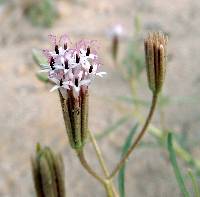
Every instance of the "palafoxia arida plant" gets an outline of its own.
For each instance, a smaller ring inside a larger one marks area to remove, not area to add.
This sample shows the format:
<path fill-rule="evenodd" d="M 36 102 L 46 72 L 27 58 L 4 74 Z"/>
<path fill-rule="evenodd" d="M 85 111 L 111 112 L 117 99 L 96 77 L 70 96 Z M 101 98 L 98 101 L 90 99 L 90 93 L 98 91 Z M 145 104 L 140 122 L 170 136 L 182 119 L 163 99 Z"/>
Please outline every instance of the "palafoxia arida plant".
<path fill-rule="evenodd" d="M 99 147 L 93 134 L 90 132 L 88 124 L 89 90 L 89 86 L 97 76 L 103 77 L 103 75 L 107 73 L 101 71 L 101 64 L 98 55 L 95 41 L 89 41 L 81 40 L 73 45 L 69 38 L 65 34 L 58 39 L 53 35 L 49 36 L 52 48 L 49 50 L 43 50 L 44 54 L 48 60 L 48 64 L 41 64 L 42 68 L 41 72 L 47 72 L 49 80 L 50 81 L 55 84 L 50 91 L 57 90 L 60 98 L 63 116 L 69 141 L 71 146 L 76 152 L 81 163 L 84 168 L 105 187 L 107 196 L 112 197 L 119 196 L 112 181 L 115 176 L 123 166 L 135 148 L 141 140 L 146 131 L 151 120 L 156 107 L 157 99 L 162 88 L 165 76 L 166 66 L 166 52 L 167 38 L 161 33 L 150 33 L 144 42 L 145 50 L 147 75 L 149 87 L 152 92 L 152 103 L 144 125 L 135 140 L 130 146 L 128 150 L 113 170 L 110 173 L 105 163 Z M 84 155 L 84 145 L 88 142 L 87 138 L 88 136 L 93 145 L 98 159 L 104 173 L 104 176 L 98 175 L 89 165 Z"/>

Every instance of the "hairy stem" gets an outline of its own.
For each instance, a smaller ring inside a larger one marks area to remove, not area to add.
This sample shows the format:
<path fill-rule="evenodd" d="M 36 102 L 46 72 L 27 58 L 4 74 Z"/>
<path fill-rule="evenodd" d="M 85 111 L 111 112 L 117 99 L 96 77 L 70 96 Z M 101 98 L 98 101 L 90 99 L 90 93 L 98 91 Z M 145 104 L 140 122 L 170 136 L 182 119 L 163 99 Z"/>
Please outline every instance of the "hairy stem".
<path fill-rule="evenodd" d="M 155 110 L 156 105 L 158 96 L 159 95 L 155 94 L 153 96 L 150 110 L 145 122 L 145 123 L 143 127 L 139 133 L 136 139 L 132 145 L 124 156 L 117 165 L 116 167 L 112 172 L 109 177 L 110 178 L 114 177 L 116 174 L 124 164 L 127 160 L 132 152 L 138 144 L 142 138 L 146 131 L 150 122 L 151 122 L 152 117 Z"/>

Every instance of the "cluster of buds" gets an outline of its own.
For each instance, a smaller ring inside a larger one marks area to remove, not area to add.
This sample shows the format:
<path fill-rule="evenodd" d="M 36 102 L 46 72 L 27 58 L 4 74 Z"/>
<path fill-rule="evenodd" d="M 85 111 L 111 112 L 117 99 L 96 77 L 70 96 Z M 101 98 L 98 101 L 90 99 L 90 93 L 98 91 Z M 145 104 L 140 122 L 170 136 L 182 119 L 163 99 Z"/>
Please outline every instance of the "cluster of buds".
<path fill-rule="evenodd" d="M 38 143 L 36 151 L 36 155 L 31 158 L 32 170 L 34 183 L 37 196 L 38 197 L 65 197 L 65 189 L 64 170 L 64 166 L 62 158 L 60 154 L 55 154 L 50 148 L 46 147 L 42 149 Z"/>
<path fill-rule="evenodd" d="M 100 64 L 95 45 L 96 41 L 88 41 L 82 40 L 78 42 L 73 46 L 67 35 L 62 35 L 58 41 L 55 36 L 51 35 L 49 36 L 52 46 L 52 50 L 43 50 L 44 54 L 48 60 L 48 65 L 42 65 L 41 64 L 42 68 L 41 72 L 48 72 L 48 78 L 56 85 L 49 91 L 59 90 L 60 97 L 65 124 L 71 146 L 75 149 L 79 149 L 83 147 L 87 136 L 88 128 L 88 87 L 93 79 L 97 76 L 103 77 L 106 72 L 99 72 Z"/>
<path fill-rule="evenodd" d="M 163 34 L 159 32 L 154 32 L 156 33 L 150 33 L 147 38 L 144 42 L 145 49 L 146 63 L 147 71 L 147 75 L 149 86 L 149 87 L 154 94 L 158 94 L 161 91 L 165 77 L 166 69 L 166 53 L 167 37 L 163 35 Z"/>

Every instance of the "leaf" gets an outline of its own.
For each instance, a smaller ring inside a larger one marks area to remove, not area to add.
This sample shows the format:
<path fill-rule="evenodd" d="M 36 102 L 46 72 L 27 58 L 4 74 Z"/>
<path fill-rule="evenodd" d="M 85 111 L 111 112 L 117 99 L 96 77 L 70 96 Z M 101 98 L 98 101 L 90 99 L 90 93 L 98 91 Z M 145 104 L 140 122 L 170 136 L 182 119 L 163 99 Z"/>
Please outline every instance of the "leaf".
<path fill-rule="evenodd" d="M 190 169 L 188 172 L 188 174 L 190 177 L 191 178 L 194 191 L 194 197 L 200 197 L 200 192 L 198 186 L 197 181 L 194 175 Z"/>
<path fill-rule="evenodd" d="M 38 64 L 39 67 L 41 64 L 48 64 L 47 59 L 46 61 L 46 57 L 45 59 L 42 54 L 39 50 L 33 49 L 32 51 L 32 55 L 34 60 L 36 64 Z"/>
<path fill-rule="evenodd" d="M 38 73 L 36 75 L 39 80 L 45 83 L 48 83 L 49 81 L 48 76 Z"/>
<path fill-rule="evenodd" d="M 122 167 L 121 168 L 118 175 L 118 184 L 120 195 L 120 197 L 125 197 L 125 165 Z M 132 139 L 134 135 L 135 134 L 138 127 L 138 124 L 136 124 L 130 131 L 130 133 L 128 135 L 122 148 L 122 157 L 126 154 L 129 149 L 131 145 Z"/>
<path fill-rule="evenodd" d="M 168 134 L 168 138 L 167 140 L 168 144 L 169 158 L 173 168 L 175 176 L 176 176 L 176 179 L 178 183 L 180 191 L 181 191 L 184 197 L 189 197 L 189 194 L 187 190 L 185 185 L 184 180 L 180 171 L 179 167 L 177 163 L 176 156 L 173 145 L 173 138 L 172 133 L 170 133 Z"/>
<path fill-rule="evenodd" d="M 96 135 L 95 137 L 99 140 L 100 139 L 108 135 L 117 129 L 128 121 L 129 117 L 130 116 L 125 115 L 127 116 L 124 116 L 118 120 L 112 125 L 110 126 L 101 133 Z"/>

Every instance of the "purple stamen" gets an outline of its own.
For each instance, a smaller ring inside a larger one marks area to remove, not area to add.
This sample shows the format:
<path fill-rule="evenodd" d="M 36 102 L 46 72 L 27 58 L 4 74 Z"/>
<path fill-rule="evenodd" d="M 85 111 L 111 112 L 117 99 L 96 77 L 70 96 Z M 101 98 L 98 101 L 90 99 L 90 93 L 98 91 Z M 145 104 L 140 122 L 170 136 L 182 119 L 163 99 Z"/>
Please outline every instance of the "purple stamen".
<path fill-rule="evenodd" d="M 92 64 L 89 69 L 89 73 L 92 73 L 93 68 Z"/>
<path fill-rule="evenodd" d="M 76 63 L 79 63 L 80 61 L 80 56 L 79 58 L 78 54 L 76 54 Z"/>
<path fill-rule="evenodd" d="M 78 78 L 75 78 L 75 86 L 78 87 Z"/>
<path fill-rule="evenodd" d="M 67 43 L 65 43 L 64 46 L 64 50 L 68 49 L 67 48 Z"/>
<path fill-rule="evenodd" d="M 87 56 L 91 55 L 90 54 L 90 47 L 87 47 L 86 57 Z"/>
<path fill-rule="evenodd" d="M 54 64 L 55 62 L 53 57 L 51 57 L 50 64 L 51 69 L 54 70 L 55 69 Z"/>
<path fill-rule="evenodd" d="M 59 53 L 58 45 L 55 45 L 55 50 L 56 54 L 60 54 Z"/>
<path fill-rule="evenodd" d="M 62 86 L 63 85 L 63 81 L 64 80 L 60 79 L 60 84 L 58 85 Z"/>
<path fill-rule="evenodd" d="M 65 69 L 69 69 L 68 60 L 65 60 L 64 65 L 65 65 Z"/>

